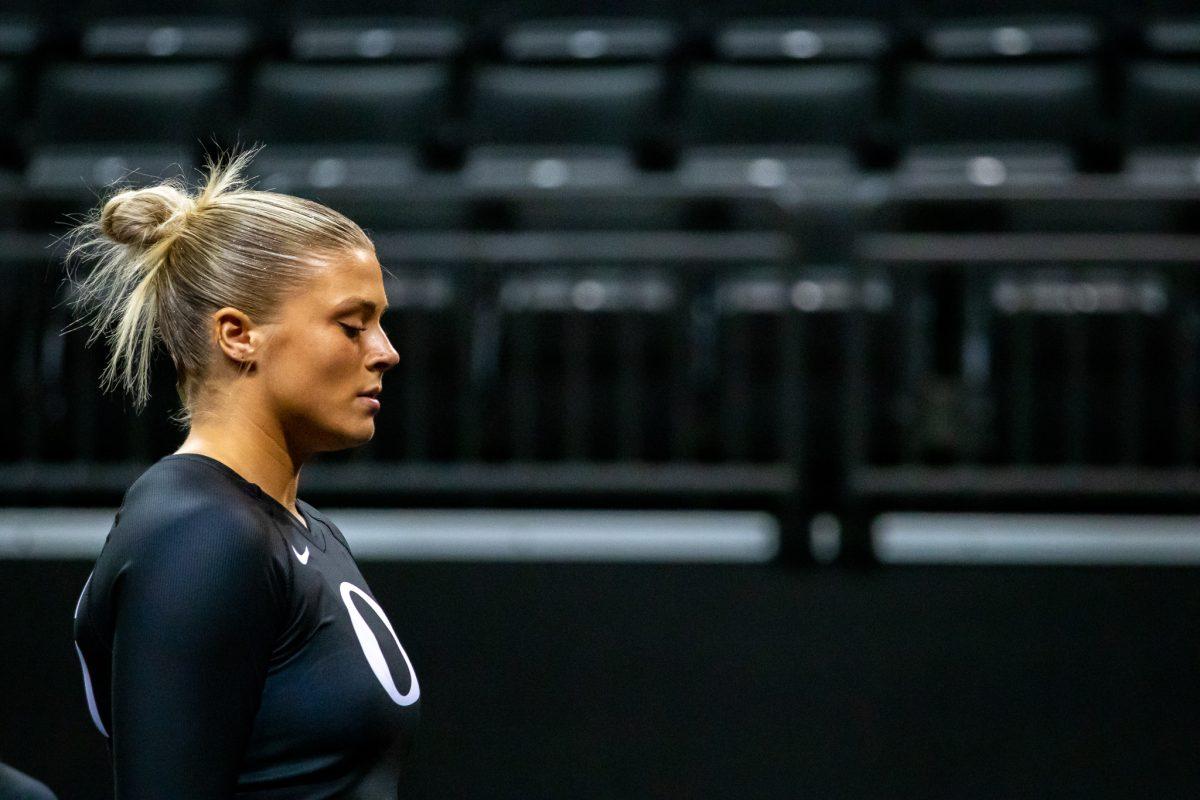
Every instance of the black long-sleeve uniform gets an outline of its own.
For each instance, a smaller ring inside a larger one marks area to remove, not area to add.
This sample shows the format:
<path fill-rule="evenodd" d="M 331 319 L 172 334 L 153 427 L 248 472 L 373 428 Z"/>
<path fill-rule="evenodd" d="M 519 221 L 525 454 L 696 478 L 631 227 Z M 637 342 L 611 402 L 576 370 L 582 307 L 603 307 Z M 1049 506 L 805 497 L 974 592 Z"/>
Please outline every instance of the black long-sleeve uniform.
<path fill-rule="evenodd" d="M 370 592 L 339 529 L 307 502 L 296 500 L 307 527 L 281 504 L 222 462 L 200 454 L 172 454 L 157 461 L 131 485 L 75 608 L 74 631 L 89 711 L 96 726 L 109 739 L 117 800 L 201 800 L 231 798 L 388 800 L 395 798 L 401 761 L 410 747 L 420 708 L 418 679 L 392 625 Z"/>

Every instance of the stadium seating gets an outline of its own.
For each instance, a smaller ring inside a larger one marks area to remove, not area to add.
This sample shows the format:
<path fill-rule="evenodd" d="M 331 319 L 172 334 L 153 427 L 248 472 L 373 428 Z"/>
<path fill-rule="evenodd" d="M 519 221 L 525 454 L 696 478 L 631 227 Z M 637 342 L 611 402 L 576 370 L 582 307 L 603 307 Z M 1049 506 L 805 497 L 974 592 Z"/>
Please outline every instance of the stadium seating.
<path fill-rule="evenodd" d="M 49 9 L 15 2 L 0 18 L 0 189 L 10 373 L 40 391 L 12 393 L 3 410 L 31 421 L 4 434 L 0 457 L 5 464 L 131 464 L 168 450 L 179 434 L 165 420 L 175 400 L 169 367 L 158 371 L 151 408 L 141 418 L 95 390 L 104 352 L 70 331 L 50 240 L 112 187 L 194 172 L 204 155 L 232 145 L 266 144 L 252 170 L 262 187 L 315 198 L 345 212 L 369 230 L 389 271 L 389 330 L 402 355 L 376 441 L 355 453 L 329 455 L 329 464 L 456 465 L 561 465 L 561 487 L 588 496 L 569 465 L 779 469 L 745 479 L 756 486 L 796 486 L 831 507 L 863 488 L 909 486 L 912 469 L 1097 469 L 1114 497 L 1152 474 L 1195 466 L 1195 354 L 1200 348 L 1193 284 L 1180 267 L 1200 256 L 1200 19 L 1186 7 L 1112 8 L 1098 4 L 1009 2 L 974 13 L 956 3 L 812 3 L 799 14 L 787 4 L 616 4 L 601 11 L 552 5 L 391 3 L 205 2 L 180 12 L 140 3 L 93 0 L 72 5 L 70 24 L 48 24 Z M 675 486 L 712 487 L 701 470 Z"/>

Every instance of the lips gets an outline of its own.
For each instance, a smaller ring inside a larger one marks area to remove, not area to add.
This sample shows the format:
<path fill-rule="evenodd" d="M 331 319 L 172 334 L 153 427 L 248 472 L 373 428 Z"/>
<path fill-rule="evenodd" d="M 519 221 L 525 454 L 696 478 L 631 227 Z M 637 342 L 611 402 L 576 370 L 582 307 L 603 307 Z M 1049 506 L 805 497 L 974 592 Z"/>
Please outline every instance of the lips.
<path fill-rule="evenodd" d="M 376 410 L 380 408 L 379 396 L 382 388 L 377 386 L 358 394 L 358 397 L 364 400 L 365 404 Z"/>

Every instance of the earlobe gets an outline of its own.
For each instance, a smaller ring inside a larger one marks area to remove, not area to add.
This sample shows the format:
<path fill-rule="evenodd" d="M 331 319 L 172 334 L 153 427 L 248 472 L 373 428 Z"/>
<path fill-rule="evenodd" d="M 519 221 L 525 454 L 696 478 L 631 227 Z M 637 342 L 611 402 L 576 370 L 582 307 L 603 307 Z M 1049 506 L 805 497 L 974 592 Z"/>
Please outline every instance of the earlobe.
<path fill-rule="evenodd" d="M 224 344 L 222 349 L 226 355 L 232 360 L 243 366 L 247 366 L 253 364 L 253 350 L 242 345 L 232 345 Z"/>
<path fill-rule="evenodd" d="M 217 321 L 217 344 L 227 356 L 243 365 L 251 364 L 257 350 L 256 341 L 260 335 L 258 331 L 252 330 L 248 320 L 242 312 L 229 308 L 220 310 L 215 316 Z"/>

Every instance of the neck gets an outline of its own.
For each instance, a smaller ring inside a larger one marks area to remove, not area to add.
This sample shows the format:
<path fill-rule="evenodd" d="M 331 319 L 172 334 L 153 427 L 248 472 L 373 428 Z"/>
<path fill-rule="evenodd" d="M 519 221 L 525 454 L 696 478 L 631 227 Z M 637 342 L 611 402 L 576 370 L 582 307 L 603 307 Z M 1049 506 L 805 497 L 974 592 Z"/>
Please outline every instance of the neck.
<path fill-rule="evenodd" d="M 285 438 L 277 425 L 264 424 L 263 420 L 235 413 L 230 415 L 208 416 L 193 420 L 187 437 L 175 453 L 196 453 L 217 459 L 231 468 L 245 479 L 255 484 L 286 508 L 295 512 L 298 481 L 303 459 L 287 449 Z"/>

